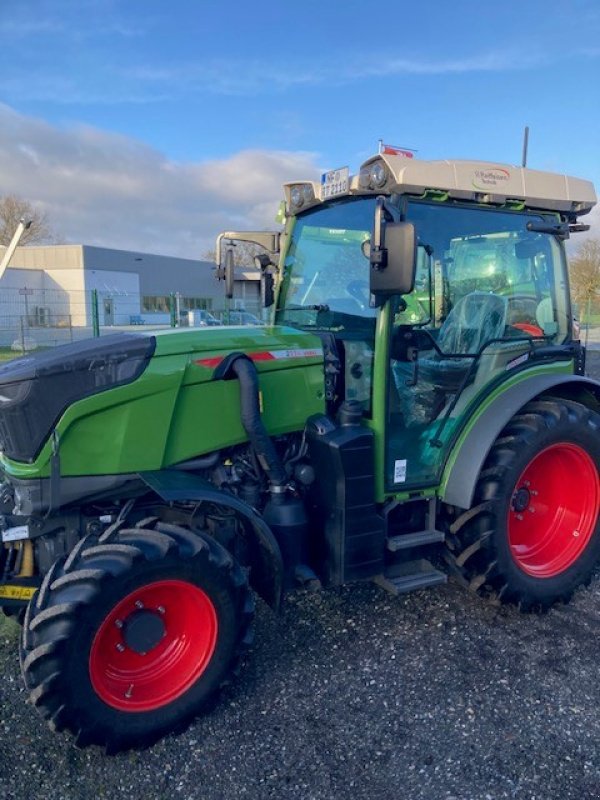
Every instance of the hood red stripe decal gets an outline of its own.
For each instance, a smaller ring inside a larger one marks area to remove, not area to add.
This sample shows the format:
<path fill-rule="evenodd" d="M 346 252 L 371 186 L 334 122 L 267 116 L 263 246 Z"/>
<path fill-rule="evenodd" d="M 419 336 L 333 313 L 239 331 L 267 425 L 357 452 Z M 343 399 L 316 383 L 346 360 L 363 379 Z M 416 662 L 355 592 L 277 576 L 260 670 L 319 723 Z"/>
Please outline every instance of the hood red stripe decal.
<path fill-rule="evenodd" d="M 260 351 L 252 352 L 245 354 L 253 361 L 260 362 L 284 359 L 299 358 L 309 358 L 320 357 L 323 353 L 320 348 L 315 348 L 311 349 L 301 349 L 270 351 Z M 215 368 L 224 360 L 225 356 L 215 356 L 207 358 L 194 360 L 193 364 L 209 368 Z"/>

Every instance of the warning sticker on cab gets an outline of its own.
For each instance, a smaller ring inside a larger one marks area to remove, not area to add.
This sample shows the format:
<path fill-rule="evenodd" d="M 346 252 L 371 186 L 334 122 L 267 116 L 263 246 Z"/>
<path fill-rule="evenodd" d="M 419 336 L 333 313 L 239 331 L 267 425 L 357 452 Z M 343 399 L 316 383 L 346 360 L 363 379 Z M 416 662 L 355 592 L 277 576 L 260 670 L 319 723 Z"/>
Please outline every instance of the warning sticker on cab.
<path fill-rule="evenodd" d="M 406 481 L 407 465 L 407 459 L 399 459 L 394 461 L 394 483 L 402 483 Z"/>
<path fill-rule="evenodd" d="M 10 585 L 0 585 L 0 599 L 19 600 L 29 601 L 34 595 L 38 587 Z"/>

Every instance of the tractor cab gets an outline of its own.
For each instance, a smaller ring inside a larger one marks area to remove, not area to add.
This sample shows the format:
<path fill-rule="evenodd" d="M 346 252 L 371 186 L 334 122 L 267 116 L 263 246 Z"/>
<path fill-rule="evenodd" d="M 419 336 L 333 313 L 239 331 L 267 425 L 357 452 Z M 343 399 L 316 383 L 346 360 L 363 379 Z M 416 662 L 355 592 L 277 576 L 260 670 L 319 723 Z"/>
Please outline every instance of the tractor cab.
<path fill-rule="evenodd" d="M 475 410 L 511 375 L 533 365 L 573 359 L 570 300 L 564 242 L 577 216 L 592 207 L 595 197 L 591 184 L 573 178 L 475 162 L 424 162 L 395 155 L 380 155 L 364 163 L 359 175 L 350 179 L 345 168 L 324 174 L 322 182 L 286 184 L 287 225 L 280 243 L 274 323 L 314 332 L 322 338 L 325 355 L 325 382 L 328 411 L 334 415 L 344 400 L 359 404 L 364 423 L 375 431 L 380 469 L 376 469 L 378 498 L 439 486 L 452 446 Z"/>

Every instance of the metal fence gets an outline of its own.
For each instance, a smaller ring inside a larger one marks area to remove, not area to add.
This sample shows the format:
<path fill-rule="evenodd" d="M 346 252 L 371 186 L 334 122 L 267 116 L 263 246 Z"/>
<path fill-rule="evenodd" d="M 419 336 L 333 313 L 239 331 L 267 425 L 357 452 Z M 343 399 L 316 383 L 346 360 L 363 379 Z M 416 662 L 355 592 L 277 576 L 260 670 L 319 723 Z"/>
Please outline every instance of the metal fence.
<path fill-rule="evenodd" d="M 222 324 L 260 324 L 263 312 L 256 303 L 241 306 L 239 301 L 234 302 L 221 298 L 215 308 L 200 311 L 187 309 L 177 293 L 171 294 L 166 310 L 161 313 L 143 312 L 139 296 L 122 296 L 96 291 L 18 288 L 3 288 L 0 292 L 0 361 L 26 353 L 121 330 L 158 330 L 171 327 L 203 327 Z"/>

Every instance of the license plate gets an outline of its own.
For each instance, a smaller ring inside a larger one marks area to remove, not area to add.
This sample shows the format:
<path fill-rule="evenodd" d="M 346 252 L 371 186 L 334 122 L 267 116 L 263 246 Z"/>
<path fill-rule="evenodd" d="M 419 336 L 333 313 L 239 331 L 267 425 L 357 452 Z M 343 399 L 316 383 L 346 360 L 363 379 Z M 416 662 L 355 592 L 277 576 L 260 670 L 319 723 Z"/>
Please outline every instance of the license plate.
<path fill-rule="evenodd" d="M 38 587 L 32 586 L 0 585 L 0 599 L 29 601 L 34 595 Z"/>
<path fill-rule="evenodd" d="M 1 536 L 2 542 L 6 543 L 23 540 L 29 538 L 29 530 L 28 525 L 21 525 L 6 529 L 1 532 Z"/>
<path fill-rule="evenodd" d="M 347 193 L 349 188 L 349 168 L 347 166 L 323 173 L 321 177 L 321 199 L 324 200 Z"/>

